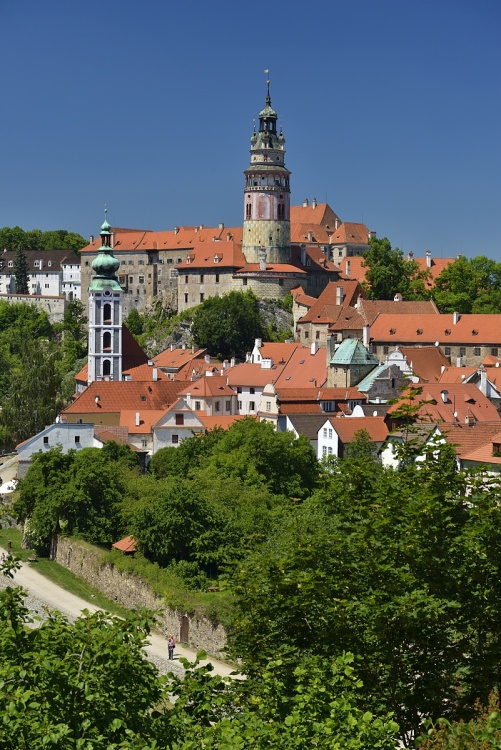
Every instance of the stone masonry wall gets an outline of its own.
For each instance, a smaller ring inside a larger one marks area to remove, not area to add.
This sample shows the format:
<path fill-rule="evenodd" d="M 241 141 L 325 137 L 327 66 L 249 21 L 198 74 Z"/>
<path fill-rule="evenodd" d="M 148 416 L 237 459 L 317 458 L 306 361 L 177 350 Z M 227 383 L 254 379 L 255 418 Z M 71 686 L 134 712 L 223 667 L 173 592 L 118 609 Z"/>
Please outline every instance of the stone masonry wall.
<path fill-rule="evenodd" d="M 226 633 L 222 625 L 216 625 L 204 617 L 190 616 L 182 612 L 167 609 L 161 598 L 157 596 L 137 577 L 119 570 L 112 565 L 102 563 L 100 552 L 76 541 L 57 536 L 52 543 L 51 558 L 99 590 L 110 599 L 127 608 L 142 606 L 157 613 L 157 628 L 164 636 L 175 635 L 178 641 L 188 644 L 195 649 L 202 649 L 215 656 L 224 648 L 226 641 Z"/>

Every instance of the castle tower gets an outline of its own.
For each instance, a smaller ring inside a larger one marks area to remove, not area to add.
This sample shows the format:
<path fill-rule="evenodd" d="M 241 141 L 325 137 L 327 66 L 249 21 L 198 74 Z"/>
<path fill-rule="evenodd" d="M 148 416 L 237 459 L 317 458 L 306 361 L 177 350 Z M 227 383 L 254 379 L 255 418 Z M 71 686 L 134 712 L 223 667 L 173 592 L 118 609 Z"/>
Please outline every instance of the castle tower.
<path fill-rule="evenodd" d="M 88 382 L 103 380 L 111 380 L 118 381 L 122 379 L 122 290 L 115 274 L 120 262 L 114 257 L 111 242 L 111 228 L 106 219 L 105 209 L 105 220 L 101 228 L 101 246 L 92 264 L 94 274 L 89 289 L 89 341 Z"/>
<path fill-rule="evenodd" d="M 277 114 L 271 106 L 270 81 L 268 80 L 265 107 L 259 114 L 259 131 L 253 133 L 251 140 L 251 163 L 245 174 L 243 241 L 242 249 L 248 263 L 282 263 L 289 263 L 291 258 L 290 235 L 290 196 L 289 173 L 284 164 L 284 149 L 285 139 L 281 130 L 277 135 Z"/>

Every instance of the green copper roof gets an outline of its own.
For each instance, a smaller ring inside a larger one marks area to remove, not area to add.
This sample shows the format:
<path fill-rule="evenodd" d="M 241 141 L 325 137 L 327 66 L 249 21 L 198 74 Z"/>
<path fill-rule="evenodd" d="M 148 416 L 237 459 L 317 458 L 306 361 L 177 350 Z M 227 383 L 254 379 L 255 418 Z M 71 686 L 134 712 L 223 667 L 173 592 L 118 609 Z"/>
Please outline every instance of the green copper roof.
<path fill-rule="evenodd" d="M 374 356 L 370 354 L 365 346 L 361 342 L 356 339 L 344 339 L 339 346 L 330 361 L 330 365 L 341 365 L 348 366 L 372 364 L 375 366 L 379 364 L 378 360 Z"/>
<path fill-rule="evenodd" d="M 116 276 L 116 272 L 119 267 L 119 261 L 114 257 L 111 245 L 111 228 L 107 221 L 106 215 L 108 210 L 105 208 L 105 220 L 101 228 L 101 246 L 98 251 L 98 254 L 92 263 L 92 268 L 95 274 L 89 287 L 89 291 L 101 291 L 107 287 L 115 291 L 120 291 L 121 288 Z"/>

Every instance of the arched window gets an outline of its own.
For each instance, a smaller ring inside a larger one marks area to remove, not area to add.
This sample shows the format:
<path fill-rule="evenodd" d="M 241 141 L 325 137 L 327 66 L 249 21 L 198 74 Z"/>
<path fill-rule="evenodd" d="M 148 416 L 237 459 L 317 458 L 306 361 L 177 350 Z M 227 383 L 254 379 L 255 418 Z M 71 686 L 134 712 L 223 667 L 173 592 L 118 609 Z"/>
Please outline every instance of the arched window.
<path fill-rule="evenodd" d="M 102 372 L 104 377 L 105 376 L 109 376 L 111 372 L 111 364 L 110 360 L 107 359 L 103 361 Z"/>
<path fill-rule="evenodd" d="M 110 350 L 111 348 L 111 333 L 107 331 L 103 333 L 103 349 L 106 350 Z"/>
<path fill-rule="evenodd" d="M 111 323 L 111 304 L 107 303 L 104 305 L 103 312 L 103 319 L 104 323 Z"/>

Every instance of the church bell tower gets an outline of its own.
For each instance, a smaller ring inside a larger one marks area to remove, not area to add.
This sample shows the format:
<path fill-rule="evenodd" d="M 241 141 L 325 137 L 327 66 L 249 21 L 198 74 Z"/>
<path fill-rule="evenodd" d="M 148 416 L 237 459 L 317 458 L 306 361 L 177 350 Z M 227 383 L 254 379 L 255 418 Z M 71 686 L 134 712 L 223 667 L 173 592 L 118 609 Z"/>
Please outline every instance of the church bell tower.
<path fill-rule="evenodd" d="M 89 289 L 89 339 L 88 382 L 104 380 L 120 381 L 122 377 L 122 290 L 116 276 L 119 262 L 113 255 L 111 228 L 107 221 L 105 209 L 105 220 L 101 228 L 101 245 L 92 264 L 94 274 Z"/>
<path fill-rule="evenodd" d="M 271 106 L 270 83 L 268 79 L 265 106 L 259 115 L 259 132 L 254 131 L 251 140 L 251 163 L 245 173 L 243 240 L 242 249 L 248 263 L 271 263 L 280 264 L 289 263 L 291 258 L 290 235 L 290 172 L 284 165 L 285 141 L 282 130 L 277 135 L 277 114 Z"/>

